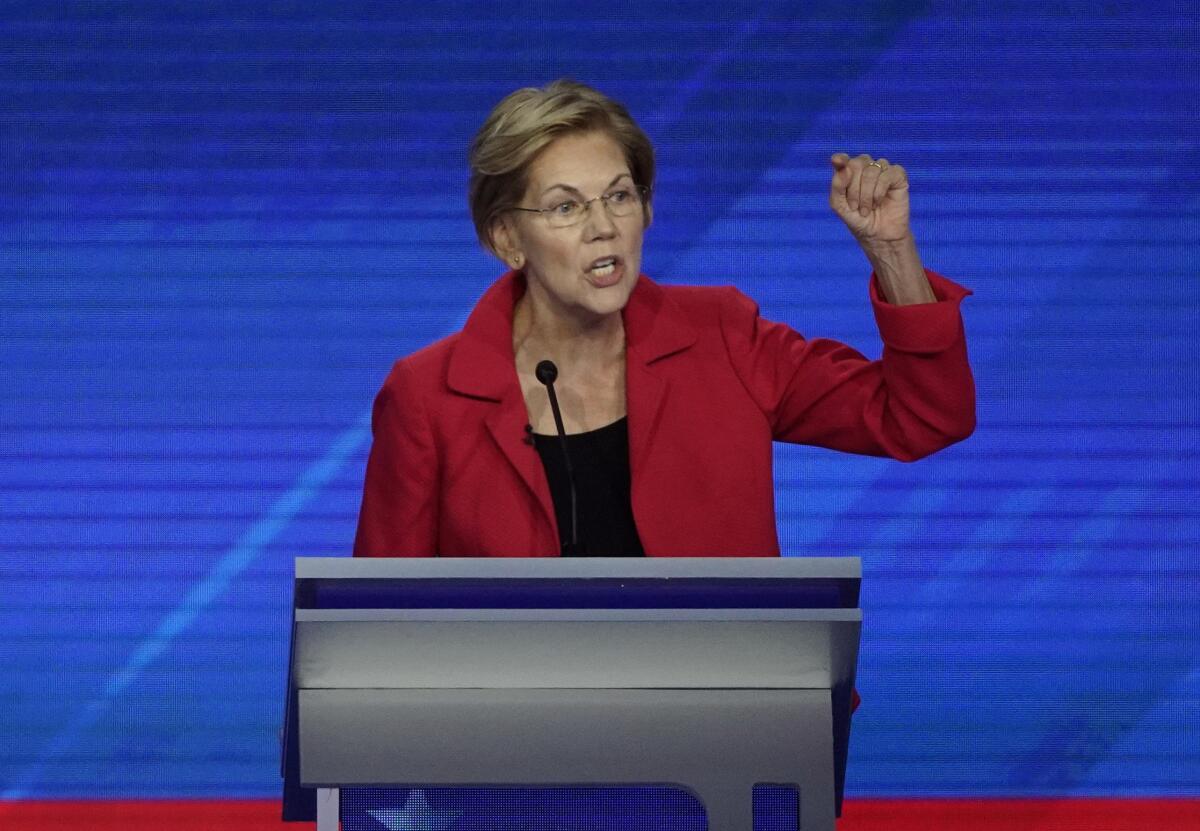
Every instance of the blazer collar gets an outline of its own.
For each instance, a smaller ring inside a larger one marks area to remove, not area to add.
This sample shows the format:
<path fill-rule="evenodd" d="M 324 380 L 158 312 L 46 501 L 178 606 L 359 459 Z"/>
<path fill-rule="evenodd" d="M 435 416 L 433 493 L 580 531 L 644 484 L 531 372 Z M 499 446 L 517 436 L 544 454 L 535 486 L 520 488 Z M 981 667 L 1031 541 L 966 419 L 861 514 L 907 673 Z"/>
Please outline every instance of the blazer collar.
<path fill-rule="evenodd" d="M 450 360 L 447 379 L 452 389 L 464 395 L 501 401 L 518 388 L 512 344 L 512 318 L 516 303 L 525 292 L 525 278 L 521 273 L 509 271 L 487 290 L 467 319 Z M 639 364 L 646 367 L 658 360 L 688 348 L 696 342 L 696 331 L 681 309 L 656 282 L 641 274 L 623 313 L 627 347 L 627 365 Z"/>

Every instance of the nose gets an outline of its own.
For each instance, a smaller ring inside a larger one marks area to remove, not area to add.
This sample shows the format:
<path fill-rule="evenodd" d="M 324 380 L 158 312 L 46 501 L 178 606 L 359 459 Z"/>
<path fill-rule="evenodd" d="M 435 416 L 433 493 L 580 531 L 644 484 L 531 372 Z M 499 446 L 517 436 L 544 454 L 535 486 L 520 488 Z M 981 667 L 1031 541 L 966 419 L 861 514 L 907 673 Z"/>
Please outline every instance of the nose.
<path fill-rule="evenodd" d="M 617 227 L 603 199 L 598 198 L 588 204 L 588 213 L 585 224 L 585 234 L 588 240 L 609 239 L 617 235 Z"/>

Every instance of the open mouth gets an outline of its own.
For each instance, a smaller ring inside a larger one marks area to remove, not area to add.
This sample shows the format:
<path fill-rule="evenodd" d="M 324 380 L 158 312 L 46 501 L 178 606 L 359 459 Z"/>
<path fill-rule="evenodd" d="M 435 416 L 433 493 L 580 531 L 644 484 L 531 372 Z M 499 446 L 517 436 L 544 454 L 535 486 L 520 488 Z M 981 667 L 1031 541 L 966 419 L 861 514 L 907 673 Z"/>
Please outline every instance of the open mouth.
<path fill-rule="evenodd" d="M 614 275 L 617 271 L 620 264 L 620 258 L 615 256 L 609 256 L 596 259 L 588 267 L 587 272 L 590 276 L 599 280 L 604 280 Z"/>

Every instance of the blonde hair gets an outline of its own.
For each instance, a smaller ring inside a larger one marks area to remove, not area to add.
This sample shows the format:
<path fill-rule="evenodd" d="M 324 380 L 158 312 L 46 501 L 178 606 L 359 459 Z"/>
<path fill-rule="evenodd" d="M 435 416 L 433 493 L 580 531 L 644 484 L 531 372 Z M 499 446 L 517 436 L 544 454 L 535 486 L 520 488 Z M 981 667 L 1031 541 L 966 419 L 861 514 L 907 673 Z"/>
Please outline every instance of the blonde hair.
<path fill-rule="evenodd" d="M 527 87 L 511 92 L 495 106 L 475 136 L 469 152 L 470 171 L 469 200 L 473 222 L 480 242 L 490 252 L 499 256 L 492 237 L 492 224 L 501 213 L 519 204 L 528 185 L 528 171 L 536 156 L 556 139 L 565 134 L 597 131 L 607 134 L 621 147 L 635 184 L 652 189 L 655 170 L 653 146 L 622 104 L 583 84 L 561 78 L 541 88 Z M 649 222 L 649 196 L 643 206 L 645 223 Z"/>

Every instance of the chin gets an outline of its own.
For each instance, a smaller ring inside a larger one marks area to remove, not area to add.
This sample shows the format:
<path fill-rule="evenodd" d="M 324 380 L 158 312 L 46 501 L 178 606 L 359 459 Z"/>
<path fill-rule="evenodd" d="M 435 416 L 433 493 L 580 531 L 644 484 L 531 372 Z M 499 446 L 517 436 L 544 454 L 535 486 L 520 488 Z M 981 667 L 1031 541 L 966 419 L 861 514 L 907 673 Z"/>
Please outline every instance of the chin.
<path fill-rule="evenodd" d="M 585 296 L 580 298 L 580 305 L 599 317 L 621 312 L 627 304 L 636 283 L 636 276 L 609 287 L 601 288 L 589 287 Z"/>

